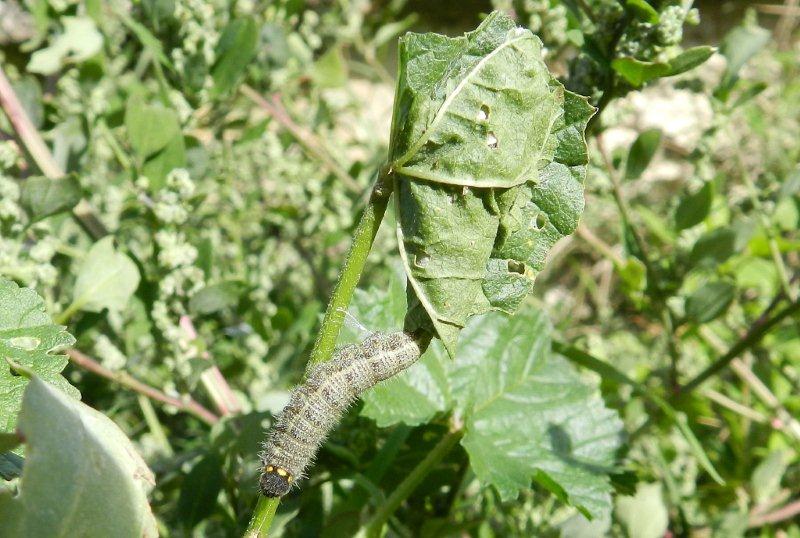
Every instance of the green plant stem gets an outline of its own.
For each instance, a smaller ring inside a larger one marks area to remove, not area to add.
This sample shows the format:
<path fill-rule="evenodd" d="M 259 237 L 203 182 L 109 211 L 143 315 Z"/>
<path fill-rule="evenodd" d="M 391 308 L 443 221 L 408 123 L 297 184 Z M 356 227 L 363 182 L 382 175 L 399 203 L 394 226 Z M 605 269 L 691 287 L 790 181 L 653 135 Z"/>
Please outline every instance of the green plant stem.
<path fill-rule="evenodd" d="M 310 356 L 309 365 L 326 361 L 331 357 L 350 302 L 363 270 L 369 252 L 386 210 L 390 194 L 393 187 L 389 172 L 385 169 L 380 172 L 368 203 L 354 232 L 351 246 L 327 307 L 320 331 L 316 340 Z"/>
<path fill-rule="evenodd" d="M 725 368 L 737 357 L 743 352 L 756 344 L 775 326 L 786 318 L 800 311 L 800 302 L 793 302 L 771 318 L 762 315 L 751 327 L 749 331 L 721 357 L 686 384 L 680 390 L 680 396 L 685 397 L 711 377 Z"/>
<path fill-rule="evenodd" d="M 422 482 L 425 478 L 443 459 L 461 439 L 464 433 L 461 429 L 447 433 L 426 456 L 394 490 L 362 528 L 358 535 L 365 535 L 369 538 L 380 537 L 383 527 L 397 509 L 413 492 Z"/>
<path fill-rule="evenodd" d="M 329 302 L 316 340 L 310 356 L 308 366 L 329 360 L 333 353 L 338 336 L 344 321 L 344 317 L 362 273 L 370 250 L 385 213 L 393 186 L 389 169 L 384 167 L 379 174 L 373 189 L 368 203 L 354 232 L 350 248 Z M 267 536 L 270 527 L 280 501 L 278 498 L 260 497 L 245 535 L 246 537 Z"/>
<path fill-rule="evenodd" d="M 258 501 L 254 513 L 247 530 L 244 535 L 245 538 L 249 538 L 266 537 L 275 515 L 280 501 L 279 498 L 270 498 L 259 495 Z"/>

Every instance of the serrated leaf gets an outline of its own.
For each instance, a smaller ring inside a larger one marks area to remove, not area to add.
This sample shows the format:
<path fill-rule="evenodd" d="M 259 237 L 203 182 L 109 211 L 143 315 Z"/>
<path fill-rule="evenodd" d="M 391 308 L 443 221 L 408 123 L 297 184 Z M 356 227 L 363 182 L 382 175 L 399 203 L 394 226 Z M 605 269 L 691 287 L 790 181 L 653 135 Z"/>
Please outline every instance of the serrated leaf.
<path fill-rule="evenodd" d="M 494 485 L 504 500 L 513 499 L 534 480 L 565 502 L 573 504 L 588 516 L 597 516 L 610 512 L 612 487 L 607 475 L 613 470 L 615 453 L 621 442 L 622 423 L 615 412 L 606 408 L 594 387 L 584 384 L 579 375 L 567 361 L 550 353 L 550 326 L 544 315 L 536 311 L 528 310 L 511 317 L 496 312 L 471 321 L 463 336 L 464 345 L 454 366 L 453 389 L 466 421 L 466 434 L 461 442 L 469 454 L 471 466 L 482 483 Z"/>
<path fill-rule="evenodd" d="M 78 391 L 67 382 L 60 374 L 68 362 L 66 356 L 53 353 L 74 344 L 75 340 L 63 327 L 54 324 L 51 318 L 44 310 L 44 301 L 31 288 L 19 288 L 16 283 L 0 278 L 0 358 L 0 432 L 12 432 L 15 428 L 24 390 L 29 381 L 27 377 L 18 375 L 12 371 L 6 359 L 12 360 L 17 364 L 35 373 L 47 382 L 52 384 L 73 397 L 79 397 Z"/>
<path fill-rule="evenodd" d="M 655 155 L 661 144 L 662 132 L 658 129 L 650 129 L 640 133 L 634 142 L 631 146 L 627 157 L 625 169 L 625 180 L 637 180 L 647 168 Z"/>
<path fill-rule="evenodd" d="M 675 211 L 675 229 L 682 230 L 693 227 L 701 222 L 706 218 L 710 211 L 714 195 L 714 182 L 708 181 L 695 193 L 688 194 L 682 197 Z"/>
<path fill-rule="evenodd" d="M 18 428 L 26 439 L 26 459 L 21 480 L 20 495 L 0 494 L 0 518 L 3 522 L 3 533 L 11 536 L 26 537 L 55 536 L 157 536 L 156 523 L 147 502 L 146 490 L 154 484 L 153 475 L 122 431 L 107 417 L 57 390 L 35 376 L 26 389 Z"/>
<path fill-rule="evenodd" d="M 140 278 L 138 268 L 128 256 L 118 251 L 114 247 L 112 235 L 98 241 L 93 245 L 80 265 L 73 292 L 73 301 L 68 310 L 72 311 L 79 310 L 94 312 L 100 312 L 105 308 L 116 311 L 123 310 L 138 286 Z"/>
<path fill-rule="evenodd" d="M 574 230 L 583 207 L 582 184 L 587 159 L 583 131 L 593 109 L 584 99 L 566 91 L 548 72 L 541 56 L 541 42 L 527 30 L 518 29 L 506 16 L 494 12 L 478 29 L 456 39 L 432 34 L 410 34 L 401 40 L 400 73 L 394 111 L 390 162 L 394 172 L 400 253 L 412 288 L 406 325 L 409 330 L 423 329 L 438 335 L 451 357 L 455 356 L 457 335 L 470 317 L 496 308 L 512 313 L 527 295 L 552 243 Z"/>
<path fill-rule="evenodd" d="M 32 222 L 63 211 L 71 210 L 81 199 L 81 188 L 79 183 L 73 175 L 58 179 L 51 179 L 44 177 L 33 177 L 26 179 L 22 185 L 21 202 Z"/>
<path fill-rule="evenodd" d="M 218 96 L 229 92 L 234 86 L 255 54 L 258 41 L 258 27 L 253 17 L 245 17 L 231 21 L 225 28 L 217 45 L 215 53 L 217 59 L 211 71 L 211 75 L 214 81 L 213 95 Z"/>

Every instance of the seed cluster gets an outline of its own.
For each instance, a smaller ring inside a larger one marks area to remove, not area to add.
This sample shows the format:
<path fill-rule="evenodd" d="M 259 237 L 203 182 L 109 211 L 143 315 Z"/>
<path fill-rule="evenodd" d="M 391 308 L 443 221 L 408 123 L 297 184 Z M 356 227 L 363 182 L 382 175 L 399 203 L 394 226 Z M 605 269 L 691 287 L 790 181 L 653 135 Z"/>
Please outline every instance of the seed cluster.
<path fill-rule="evenodd" d="M 403 332 L 389 333 L 376 333 L 367 338 L 361 345 L 349 345 L 340 349 L 331 361 L 317 365 L 311 369 L 304 384 L 298 386 L 292 391 L 289 402 L 279 415 L 265 443 L 261 458 L 263 464 L 260 485 L 262 493 L 269 497 L 279 497 L 287 493 L 295 481 L 302 477 L 305 469 L 312 461 L 319 447 L 350 404 L 368 388 L 399 373 L 414 363 L 420 356 L 420 347 L 413 337 Z"/>

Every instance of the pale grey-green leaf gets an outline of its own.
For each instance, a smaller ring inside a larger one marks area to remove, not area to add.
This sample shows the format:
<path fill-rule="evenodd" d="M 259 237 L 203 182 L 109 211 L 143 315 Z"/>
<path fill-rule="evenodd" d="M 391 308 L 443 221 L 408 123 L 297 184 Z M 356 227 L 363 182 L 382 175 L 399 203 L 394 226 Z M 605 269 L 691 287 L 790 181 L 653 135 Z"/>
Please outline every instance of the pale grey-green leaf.
<path fill-rule="evenodd" d="M 52 536 L 108 537 L 112 536 L 157 537 L 156 523 L 148 505 L 146 492 L 154 483 L 153 475 L 123 432 L 107 417 L 83 404 L 68 397 L 35 376 L 26 389 L 18 428 L 26 439 L 26 459 L 21 480 L 19 495 L 0 494 L 0 517 L 5 535 L 22 538 Z"/>
<path fill-rule="evenodd" d="M 113 237 L 109 236 L 100 240 L 93 245 L 80 265 L 77 278 L 73 292 L 73 307 L 87 311 L 98 312 L 105 308 L 118 311 L 124 309 L 139 284 L 140 277 L 138 269 L 131 259 L 126 255 L 116 250 L 113 244 Z"/>

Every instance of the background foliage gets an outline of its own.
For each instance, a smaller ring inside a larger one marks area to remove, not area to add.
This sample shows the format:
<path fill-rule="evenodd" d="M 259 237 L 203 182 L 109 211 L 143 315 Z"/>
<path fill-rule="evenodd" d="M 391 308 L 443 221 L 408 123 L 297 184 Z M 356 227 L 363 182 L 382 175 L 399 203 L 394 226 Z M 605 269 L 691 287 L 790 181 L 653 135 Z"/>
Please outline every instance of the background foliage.
<path fill-rule="evenodd" d="M 800 62 L 794 2 L 774 2 L 745 13 L 744 2 L 692 2 L 515 0 L 451 4 L 388 0 L 311 1 L 151 0 L 136 2 L 0 1 L 0 58 L 4 75 L 45 144 L 43 152 L 19 142 L 10 114 L 0 116 L 0 275 L 0 329 L 0 350 L 11 362 L 0 367 L 0 473 L 4 478 L 0 513 L 18 513 L 16 525 L 47 503 L 72 493 L 41 486 L 45 477 L 68 486 L 85 477 L 109 500 L 108 475 L 96 477 L 83 465 L 92 457 L 131 469 L 141 480 L 115 481 L 116 504 L 133 506 L 124 528 L 170 535 L 240 535 L 255 503 L 258 442 L 303 368 L 371 181 L 387 155 L 397 37 L 409 29 L 461 34 L 495 6 L 543 38 L 548 66 L 570 90 L 588 97 L 602 112 L 591 121 L 584 215 L 575 235 L 556 243 L 530 297 L 515 319 L 493 313 L 468 323 L 454 363 L 437 343 L 413 370 L 371 393 L 351 411 L 321 452 L 310 481 L 282 504 L 272 531 L 289 535 L 350 535 L 381 511 L 403 478 L 448 438 L 448 450 L 388 521 L 392 535 L 569 536 L 800 536 L 800 422 L 800 338 L 797 311 Z M 363 336 L 363 329 L 399 328 L 406 304 L 390 216 L 372 250 L 345 339 Z M 71 421 L 86 429 L 82 439 L 53 436 L 42 425 Z M 39 381 L 26 381 L 30 370 L 112 419 L 114 424 Z M 37 459 L 37 444 L 60 448 L 65 462 Z M 154 474 L 151 481 L 132 450 L 118 453 L 127 436 Z M 89 442 L 95 430 L 120 439 L 117 448 Z M 13 435 L 18 420 L 26 445 Z M 52 351 L 68 347 L 69 362 Z"/>

